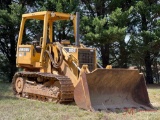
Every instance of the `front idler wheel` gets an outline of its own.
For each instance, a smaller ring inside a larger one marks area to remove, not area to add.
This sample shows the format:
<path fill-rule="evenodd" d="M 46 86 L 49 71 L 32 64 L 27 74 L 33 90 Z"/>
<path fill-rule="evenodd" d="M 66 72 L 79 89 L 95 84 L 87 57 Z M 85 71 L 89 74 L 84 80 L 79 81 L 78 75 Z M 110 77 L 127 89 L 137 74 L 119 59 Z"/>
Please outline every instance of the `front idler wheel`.
<path fill-rule="evenodd" d="M 24 79 L 21 77 L 19 77 L 16 79 L 15 86 L 17 93 L 21 94 L 23 90 L 24 86 Z"/>

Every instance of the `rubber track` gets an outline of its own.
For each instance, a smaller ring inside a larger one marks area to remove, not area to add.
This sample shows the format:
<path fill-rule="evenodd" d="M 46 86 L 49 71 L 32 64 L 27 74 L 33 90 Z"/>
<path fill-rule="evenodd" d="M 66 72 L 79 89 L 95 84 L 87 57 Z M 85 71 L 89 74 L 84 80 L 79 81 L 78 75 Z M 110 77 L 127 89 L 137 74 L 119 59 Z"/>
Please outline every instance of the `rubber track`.
<path fill-rule="evenodd" d="M 60 90 L 61 94 L 59 102 L 60 103 L 72 102 L 74 97 L 73 92 L 74 94 L 74 88 L 72 83 L 70 79 L 66 76 L 59 75 L 55 75 L 50 73 L 46 73 L 34 72 L 17 72 L 13 77 L 12 83 L 12 87 L 14 95 L 16 95 L 17 94 L 15 86 L 15 82 L 17 77 L 40 77 L 44 79 L 47 79 L 59 81 L 60 85 L 61 85 L 61 89 Z"/>

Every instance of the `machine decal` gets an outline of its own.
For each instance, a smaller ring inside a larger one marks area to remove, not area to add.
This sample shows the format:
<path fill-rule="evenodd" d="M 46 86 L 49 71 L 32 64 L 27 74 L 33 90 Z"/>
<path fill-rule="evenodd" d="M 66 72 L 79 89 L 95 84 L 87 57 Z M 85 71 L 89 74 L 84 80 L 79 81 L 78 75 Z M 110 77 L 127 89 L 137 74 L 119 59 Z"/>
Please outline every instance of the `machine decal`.
<path fill-rule="evenodd" d="M 69 48 L 69 52 L 76 52 L 76 49 L 74 48 Z"/>
<path fill-rule="evenodd" d="M 66 51 L 72 53 L 76 52 L 76 49 L 74 48 L 65 48 Z"/>
<path fill-rule="evenodd" d="M 19 52 L 29 52 L 30 50 L 30 48 L 19 48 Z"/>

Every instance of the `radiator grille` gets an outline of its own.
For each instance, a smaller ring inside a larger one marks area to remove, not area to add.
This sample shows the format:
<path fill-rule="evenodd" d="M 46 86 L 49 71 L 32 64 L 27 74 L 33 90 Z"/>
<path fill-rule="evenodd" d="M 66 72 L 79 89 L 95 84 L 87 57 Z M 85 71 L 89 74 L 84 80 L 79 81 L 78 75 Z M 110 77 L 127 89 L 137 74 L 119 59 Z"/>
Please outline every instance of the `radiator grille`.
<path fill-rule="evenodd" d="M 79 65 L 80 69 L 82 66 L 82 65 L 86 64 L 84 65 L 88 65 L 89 70 L 91 71 L 95 69 L 95 51 L 93 50 L 89 50 L 79 49 L 78 53 Z"/>

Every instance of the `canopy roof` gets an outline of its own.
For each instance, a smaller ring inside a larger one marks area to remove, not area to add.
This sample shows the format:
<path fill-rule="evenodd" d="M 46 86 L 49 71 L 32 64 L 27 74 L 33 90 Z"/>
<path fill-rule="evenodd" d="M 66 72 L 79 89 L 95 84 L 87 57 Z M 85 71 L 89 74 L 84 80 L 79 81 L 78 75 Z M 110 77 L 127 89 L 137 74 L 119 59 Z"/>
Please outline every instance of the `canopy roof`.
<path fill-rule="evenodd" d="M 57 12 L 45 11 L 41 11 L 43 12 L 38 12 L 23 14 L 22 17 L 26 19 L 31 19 L 44 20 L 45 15 L 48 16 L 48 20 L 50 21 L 61 20 L 71 20 L 69 19 L 74 20 L 72 19 L 76 16 L 75 15 L 63 13 Z"/>

